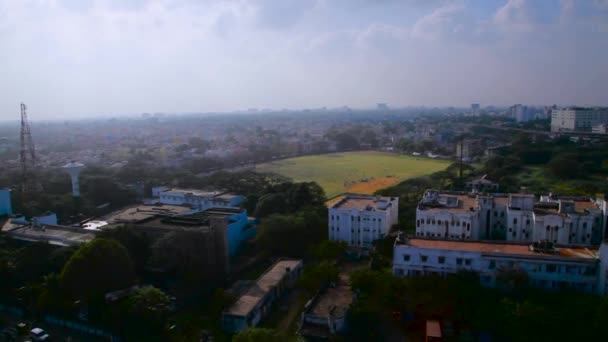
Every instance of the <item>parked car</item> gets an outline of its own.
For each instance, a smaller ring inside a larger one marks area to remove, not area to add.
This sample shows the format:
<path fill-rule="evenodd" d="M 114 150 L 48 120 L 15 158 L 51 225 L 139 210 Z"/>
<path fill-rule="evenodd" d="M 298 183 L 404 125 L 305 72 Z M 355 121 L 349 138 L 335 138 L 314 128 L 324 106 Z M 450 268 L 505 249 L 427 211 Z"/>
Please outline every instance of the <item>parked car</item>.
<path fill-rule="evenodd" d="M 31 330 L 30 331 L 30 339 L 31 337 L 33 341 L 49 341 L 50 339 L 50 337 L 43 329 L 39 328 L 35 328 Z"/>

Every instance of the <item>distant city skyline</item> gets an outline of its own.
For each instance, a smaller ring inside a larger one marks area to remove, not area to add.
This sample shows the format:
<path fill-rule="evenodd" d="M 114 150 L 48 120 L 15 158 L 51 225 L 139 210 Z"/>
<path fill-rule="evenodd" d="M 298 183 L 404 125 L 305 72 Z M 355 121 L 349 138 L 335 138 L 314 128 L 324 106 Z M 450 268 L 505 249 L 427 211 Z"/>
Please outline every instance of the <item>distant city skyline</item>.
<path fill-rule="evenodd" d="M 421 106 L 470 108 L 470 104 L 509 106 L 517 103 L 545 105 L 606 105 L 605 84 L 608 74 L 608 0 L 453 0 L 372 1 L 368 0 L 286 0 L 218 1 L 170 0 L 60 0 L 22 1 L 0 0 L 0 42 L 4 53 L 0 55 L 3 74 L 0 80 L 0 122 L 18 117 L 20 101 L 26 102 L 33 120 L 163 112 L 170 113 L 229 112 L 253 108 L 294 109 L 328 107 L 374 108 L 377 103 L 387 103 L 389 107 Z"/>

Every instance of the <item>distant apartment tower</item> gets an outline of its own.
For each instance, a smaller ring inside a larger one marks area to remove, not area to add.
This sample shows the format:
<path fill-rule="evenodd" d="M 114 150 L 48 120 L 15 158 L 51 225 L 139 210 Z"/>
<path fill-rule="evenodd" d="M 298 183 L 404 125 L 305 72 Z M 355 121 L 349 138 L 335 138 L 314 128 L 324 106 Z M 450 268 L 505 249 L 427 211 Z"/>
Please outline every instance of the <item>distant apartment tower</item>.
<path fill-rule="evenodd" d="M 572 107 L 552 110 L 551 119 L 551 132 L 592 132 L 594 126 L 596 126 L 608 123 L 608 108 L 593 108 Z"/>
<path fill-rule="evenodd" d="M 390 109 L 389 108 L 387 104 L 385 103 L 377 103 L 377 110 L 381 111 L 385 111 Z"/>
<path fill-rule="evenodd" d="M 532 112 L 527 106 L 519 104 L 510 107 L 510 116 L 516 120 L 516 122 L 526 122 L 531 120 L 534 119 Z"/>
<path fill-rule="evenodd" d="M 478 103 L 475 103 L 471 104 L 471 115 L 476 116 L 478 116 L 480 113 L 480 104 Z"/>
<path fill-rule="evenodd" d="M 482 155 L 485 148 L 485 142 L 481 139 L 464 139 L 457 142 L 456 145 L 456 157 L 461 158 L 466 162 L 470 161 L 473 159 Z"/>
<path fill-rule="evenodd" d="M 352 246 L 366 249 L 372 247 L 372 242 L 378 239 L 385 237 L 389 232 L 391 227 L 398 222 L 398 198 L 356 194 L 347 194 L 329 209 L 328 217 L 329 227 L 329 239 L 336 241 L 343 241 Z"/>

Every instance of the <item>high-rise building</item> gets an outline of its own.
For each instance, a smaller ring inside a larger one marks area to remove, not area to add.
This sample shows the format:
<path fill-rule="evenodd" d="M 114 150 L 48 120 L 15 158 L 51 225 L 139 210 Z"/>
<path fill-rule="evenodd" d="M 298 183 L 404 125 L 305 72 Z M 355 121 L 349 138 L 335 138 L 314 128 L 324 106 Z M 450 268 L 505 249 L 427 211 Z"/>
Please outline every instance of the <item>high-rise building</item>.
<path fill-rule="evenodd" d="M 511 117 L 515 119 L 518 122 L 526 122 L 531 120 L 534 119 L 533 113 L 532 112 L 527 106 L 519 104 L 510 107 L 510 113 Z"/>
<path fill-rule="evenodd" d="M 592 132 L 593 127 L 599 125 L 608 123 L 608 108 L 593 108 L 572 107 L 552 110 L 551 121 L 551 132 L 566 132 L 570 131 L 583 132 Z"/>
<path fill-rule="evenodd" d="M 478 116 L 480 113 L 480 104 L 478 103 L 475 103 L 471 104 L 471 115 L 476 116 Z"/>

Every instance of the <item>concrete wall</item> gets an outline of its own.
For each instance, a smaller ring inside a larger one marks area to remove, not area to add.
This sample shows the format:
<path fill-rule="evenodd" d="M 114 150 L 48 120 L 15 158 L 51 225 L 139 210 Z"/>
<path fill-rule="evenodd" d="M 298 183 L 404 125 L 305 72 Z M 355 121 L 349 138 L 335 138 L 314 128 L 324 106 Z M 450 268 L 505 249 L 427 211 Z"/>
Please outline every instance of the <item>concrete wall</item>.
<path fill-rule="evenodd" d="M 0 216 L 5 215 L 11 215 L 13 214 L 12 207 L 11 194 L 11 190 L 7 189 L 0 189 Z"/>

